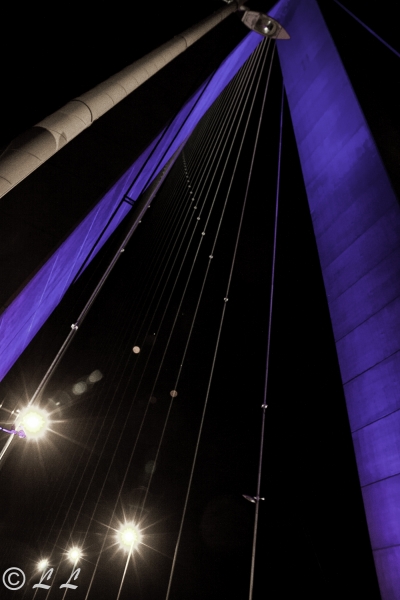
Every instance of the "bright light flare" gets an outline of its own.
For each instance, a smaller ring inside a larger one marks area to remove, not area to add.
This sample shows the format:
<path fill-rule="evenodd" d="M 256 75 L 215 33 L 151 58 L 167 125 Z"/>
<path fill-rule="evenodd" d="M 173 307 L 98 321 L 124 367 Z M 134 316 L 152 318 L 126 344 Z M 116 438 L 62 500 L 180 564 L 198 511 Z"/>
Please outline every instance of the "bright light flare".
<path fill-rule="evenodd" d="M 82 557 L 82 551 L 78 547 L 74 547 L 70 549 L 67 554 L 68 559 L 72 562 L 75 563 Z"/>
<path fill-rule="evenodd" d="M 49 566 L 49 561 L 46 559 L 42 559 L 38 564 L 38 570 L 42 571 L 47 568 L 48 564 Z"/>
<path fill-rule="evenodd" d="M 132 523 L 128 523 L 121 527 L 118 532 L 117 537 L 119 544 L 121 548 L 127 551 L 131 551 L 140 544 L 142 537 L 139 529 Z"/>
<path fill-rule="evenodd" d="M 88 382 L 93 383 L 95 383 L 99 381 L 103 378 L 103 375 L 100 370 L 95 370 L 90 374 L 88 378 Z"/>
<path fill-rule="evenodd" d="M 48 428 L 49 422 L 48 413 L 45 411 L 37 407 L 28 407 L 20 412 L 16 421 L 16 425 L 24 431 L 28 439 L 37 439 L 43 436 Z"/>
<path fill-rule="evenodd" d="M 87 384 L 83 381 L 80 381 L 73 385 L 72 389 L 72 393 L 75 395 L 81 395 L 86 392 L 88 388 Z"/>

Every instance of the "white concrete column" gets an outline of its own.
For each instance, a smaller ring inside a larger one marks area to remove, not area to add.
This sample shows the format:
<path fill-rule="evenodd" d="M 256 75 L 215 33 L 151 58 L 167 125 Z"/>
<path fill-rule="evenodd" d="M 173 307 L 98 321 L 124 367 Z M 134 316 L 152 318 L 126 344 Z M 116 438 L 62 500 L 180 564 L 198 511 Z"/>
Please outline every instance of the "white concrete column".
<path fill-rule="evenodd" d="M 217 25 L 243 4 L 246 0 L 234 0 L 194 26 L 180 34 L 139 60 L 133 63 L 91 90 L 69 102 L 63 107 L 44 119 L 29 130 L 14 139 L 0 157 L 0 198 L 4 195 L 96 120 L 131 93 L 147 80 Z"/>

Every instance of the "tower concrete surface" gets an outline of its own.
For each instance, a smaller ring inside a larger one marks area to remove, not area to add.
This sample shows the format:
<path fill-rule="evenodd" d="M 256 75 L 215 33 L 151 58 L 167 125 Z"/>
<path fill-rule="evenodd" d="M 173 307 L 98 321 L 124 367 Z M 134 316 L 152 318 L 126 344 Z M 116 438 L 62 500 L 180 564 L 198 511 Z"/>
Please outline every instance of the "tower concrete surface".
<path fill-rule="evenodd" d="M 400 594 L 400 386 L 400 207 L 371 133 L 330 34 L 315 0 L 281 0 L 270 13 L 280 21 L 290 34 L 291 43 L 277 45 L 307 193 L 329 307 L 371 542 L 381 593 L 383 600 L 399 600 Z"/>

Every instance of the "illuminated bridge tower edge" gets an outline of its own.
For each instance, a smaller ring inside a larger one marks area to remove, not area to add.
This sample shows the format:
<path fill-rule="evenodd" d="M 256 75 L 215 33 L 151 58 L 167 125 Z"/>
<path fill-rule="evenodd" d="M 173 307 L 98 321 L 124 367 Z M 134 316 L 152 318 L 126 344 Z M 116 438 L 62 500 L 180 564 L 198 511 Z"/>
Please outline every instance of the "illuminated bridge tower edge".
<path fill-rule="evenodd" d="M 367 521 L 380 589 L 383 600 L 400 600 L 400 286 L 400 208 L 379 153 L 333 41 L 315 0 L 281 0 L 270 14 L 282 24 L 292 37 L 290 42 L 277 44 L 321 265 L 346 401 Z"/>

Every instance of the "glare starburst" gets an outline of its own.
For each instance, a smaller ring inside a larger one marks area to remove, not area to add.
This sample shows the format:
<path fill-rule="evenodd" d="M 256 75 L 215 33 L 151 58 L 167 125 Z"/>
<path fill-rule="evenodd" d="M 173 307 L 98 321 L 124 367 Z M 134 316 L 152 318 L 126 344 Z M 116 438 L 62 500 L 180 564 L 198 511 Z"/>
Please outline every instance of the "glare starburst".
<path fill-rule="evenodd" d="M 49 420 L 47 412 L 38 407 L 28 407 L 20 412 L 16 421 L 16 425 L 24 431 L 28 439 L 38 439 L 44 435 L 49 425 Z"/>
<path fill-rule="evenodd" d="M 136 547 L 140 544 L 142 537 L 141 532 L 135 524 L 131 523 L 127 523 L 121 527 L 117 533 L 117 537 L 120 547 L 121 548 L 129 552 L 130 552 Z"/>
<path fill-rule="evenodd" d="M 67 553 L 67 556 L 70 561 L 74 563 L 78 562 L 82 556 L 82 552 L 80 548 L 76 547 L 72 547 Z"/>

